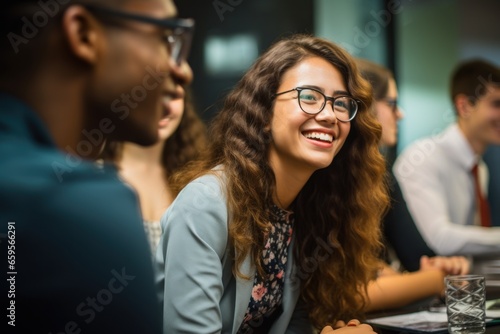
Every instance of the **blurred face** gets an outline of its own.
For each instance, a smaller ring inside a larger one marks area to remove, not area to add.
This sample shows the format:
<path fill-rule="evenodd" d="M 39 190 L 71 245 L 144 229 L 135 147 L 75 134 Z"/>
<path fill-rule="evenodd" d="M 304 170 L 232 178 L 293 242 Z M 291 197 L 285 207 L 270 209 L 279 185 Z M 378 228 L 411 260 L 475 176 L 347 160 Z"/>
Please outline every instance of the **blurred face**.
<path fill-rule="evenodd" d="M 183 70 L 189 69 L 185 63 L 181 71 L 170 58 L 168 48 L 163 38 L 165 34 L 165 30 L 155 25 L 129 20 L 123 20 L 117 19 L 120 24 L 103 24 L 103 28 L 107 35 L 108 46 L 101 62 L 97 65 L 95 79 L 90 86 L 95 99 L 104 104 L 105 117 L 111 118 L 116 128 L 110 135 L 115 139 L 129 141 L 142 145 L 152 145 L 158 140 L 158 125 L 164 114 L 164 104 L 175 95 L 175 82 L 184 82 L 188 80 Z M 124 7 L 116 9 L 140 15 L 158 18 L 171 18 L 176 15 L 176 9 L 171 0 L 132 1 L 124 2 Z"/>
<path fill-rule="evenodd" d="M 175 98 L 171 99 L 167 96 L 166 97 L 163 104 L 163 108 L 164 112 L 163 117 L 159 122 L 158 131 L 160 140 L 165 140 L 171 137 L 173 133 L 177 130 L 183 116 L 185 103 L 184 102 L 184 89 L 178 85 L 178 94 Z"/>
<path fill-rule="evenodd" d="M 273 141 L 271 145 L 269 154 L 271 166 L 283 166 L 290 165 L 312 173 L 316 170 L 329 166 L 344 143 L 350 130 L 350 122 L 345 123 L 338 121 L 332 107 L 332 102 L 328 101 L 324 109 L 316 115 L 309 115 L 302 111 L 297 100 L 297 90 L 276 97 L 275 102 L 271 127 Z M 277 93 L 282 92 L 298 87 L 310 87 L 318 89 L 327 96 L 349 95 L 340 72 L 324 59 L 317 57 L 312 57 L 304 60 L 286 72 L 278 89 Z"/>
<path fill-rule="evenodd" d="M 491 85 L 487 87 L 486 94 L 477 99 L 475 103 L 465 102 L 465 110 L 461 116 L 464 132 L 478 154 L 483 153 L 487 146 L 492 144 L 496 145 L 500 145 L 500 87 Z"/>
<path fill-rule="evenodd" d="M 375 108 L 376 116 L 382 127 L 381 145 L 391 147 L 397 145 L 398 131 L 397 123 L 399 119 L 403 118 L 403 114 L 397 105 L 398 95 L 396 84 L 394 78 L 389 80 L 387 96 L 382 100 L 375 102 Z"/>

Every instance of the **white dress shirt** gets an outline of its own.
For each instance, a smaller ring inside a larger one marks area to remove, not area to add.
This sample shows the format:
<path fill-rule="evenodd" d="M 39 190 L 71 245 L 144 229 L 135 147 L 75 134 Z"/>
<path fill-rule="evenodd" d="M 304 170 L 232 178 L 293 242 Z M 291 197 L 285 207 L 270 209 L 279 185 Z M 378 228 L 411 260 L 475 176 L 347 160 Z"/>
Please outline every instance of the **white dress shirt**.
<path fill-rule="evenodd" d="M 488 228 L 477 226 L 476 201 L 474 189 L 474 181 L 471 171 L 473 166 L 478 162 L 482 189 L 486 189 L 488 174 L 487 166 L 473 151 L 457 124 L 453 124 L 438 135 L 417 141 L 408 147 L 397 159 L 392 170 L 399 183 L 410 212 L 420 232 L 430 247 L 439 255 L 471 255 L 475 256 L 486 255 L 500 255 L 500 227 L 492 227 Z"/>

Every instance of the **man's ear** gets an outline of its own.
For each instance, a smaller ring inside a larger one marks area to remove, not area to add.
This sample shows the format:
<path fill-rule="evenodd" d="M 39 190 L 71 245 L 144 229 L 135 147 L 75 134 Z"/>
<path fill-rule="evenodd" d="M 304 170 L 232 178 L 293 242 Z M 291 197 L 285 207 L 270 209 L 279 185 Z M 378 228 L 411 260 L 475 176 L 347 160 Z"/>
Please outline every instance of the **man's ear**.
<path fill-rule="evenodd" d="M 63 13 L 62 24 L 63 34 L 65 37 L 70 51 L 78 58 L 87 63 L 95 63 L 99 57 L 100 50 L 104 46 L 103 39 L 103 32 L 98 22 L 83 6 L 75 5 L 70 7 Z"/>
<path fill-rule="evenodd" d="M 455 97 L 454 102 L 455 106 L 458 116 L 462 118 L 466 118 L 469 116 L 472 109 L 473 105 L 469 97 L 464 94 L 459 94 Z"/>

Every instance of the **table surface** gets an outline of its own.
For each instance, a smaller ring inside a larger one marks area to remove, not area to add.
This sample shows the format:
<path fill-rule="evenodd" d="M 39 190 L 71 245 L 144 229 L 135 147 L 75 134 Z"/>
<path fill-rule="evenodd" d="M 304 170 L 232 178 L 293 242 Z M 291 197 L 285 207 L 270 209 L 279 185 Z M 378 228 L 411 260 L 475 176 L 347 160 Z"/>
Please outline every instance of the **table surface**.
<path fill-rule="evenodd" d="M 372 313 L 368 315 L 368 319 L 394 315 L 401 314 L 410 313 L 420 311 L 427 310 L 432 302 L 435 302 L 435 298 L 428 298 L 399 309 L 391 310 L 380 312 Z M 499 299 L 500 297 L 500 286 L 490 286 L 486 285 L 486 300 Z M 378 328 L 376 326 L 372 326 L 377 333 L 382 334 L 401 334 L 410 333 L 405 331 L 398 330 L 394 330 Z M 500 322 L 496 321 L 495 320 L 495 324 L 490 325 L 486 327 L 486 334 L 500 334 Z M 413 333 L 417 333 L 414 331 L 410 332 Z"/>

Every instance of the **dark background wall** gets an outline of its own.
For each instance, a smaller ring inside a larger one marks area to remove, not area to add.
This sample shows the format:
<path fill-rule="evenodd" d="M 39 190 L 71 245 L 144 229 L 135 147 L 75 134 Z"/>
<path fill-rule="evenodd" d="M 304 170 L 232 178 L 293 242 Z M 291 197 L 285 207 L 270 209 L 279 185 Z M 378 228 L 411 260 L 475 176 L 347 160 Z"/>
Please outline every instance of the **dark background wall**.
<path fill-rule="evenodd" d="M 216 111 L 215 103 L 220 101 L 241 77 L 253 60 L 281 36 L 293 33 L 313 33 L 313 23 L 314 1 L 292 0 L 184 0 L 176 2 L 180 17 L 193 17 L 196 21 L 196 30 L 189 61 L 195 74 L 192 88 L 195 98 L 195 103 L 202 118 L 206 120 L 210 119 Z M 210 43 L 219 45 L 211 59 L 218 65 L 219 70 L 210 70 L 205 58 L 210 50 Z"/>

